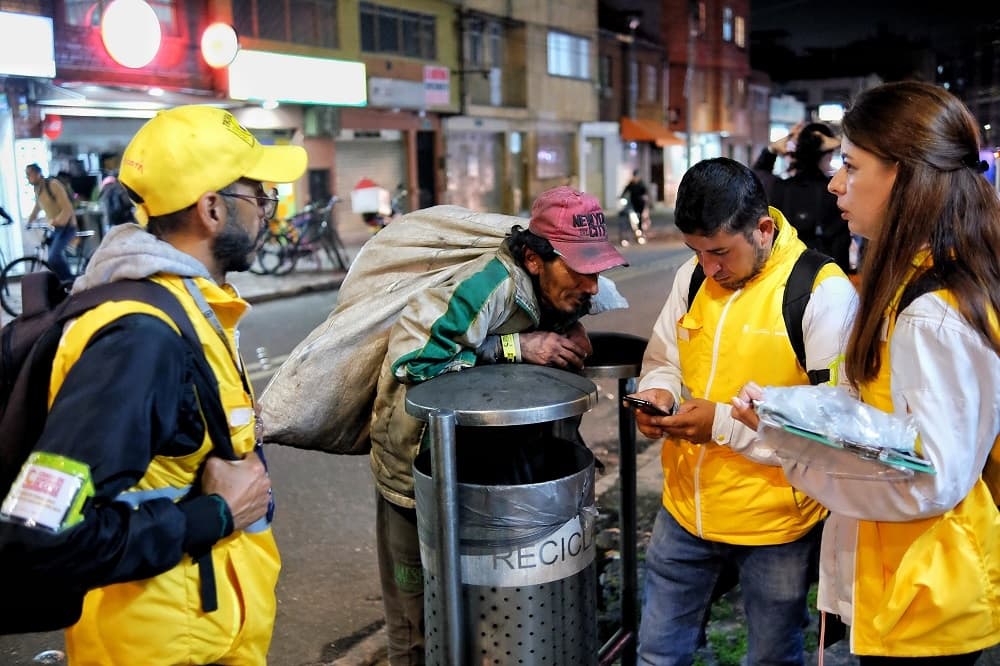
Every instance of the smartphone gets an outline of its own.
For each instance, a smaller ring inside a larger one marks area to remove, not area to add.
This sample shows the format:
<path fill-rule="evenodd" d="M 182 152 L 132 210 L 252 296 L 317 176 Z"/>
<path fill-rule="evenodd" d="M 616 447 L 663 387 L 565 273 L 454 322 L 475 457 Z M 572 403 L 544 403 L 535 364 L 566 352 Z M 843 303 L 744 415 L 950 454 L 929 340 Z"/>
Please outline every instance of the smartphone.
<path fill-rule="evenodd" d="M 676 405 L 668 412 L 649 401 L 630 395 L 625 395 L 622 399 L 631 405 L 650 415 L 665 416 L 673 416 L 676 412 Z"/>

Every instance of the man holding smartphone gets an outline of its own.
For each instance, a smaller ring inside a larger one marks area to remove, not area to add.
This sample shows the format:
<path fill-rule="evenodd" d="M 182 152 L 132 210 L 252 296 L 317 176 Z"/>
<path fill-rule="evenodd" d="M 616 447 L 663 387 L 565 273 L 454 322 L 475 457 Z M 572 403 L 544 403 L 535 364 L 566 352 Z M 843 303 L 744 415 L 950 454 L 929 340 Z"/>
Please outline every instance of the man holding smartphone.
<path fill-rule="evenodd" d="M 826 509 L 790 487 L 775 459 L 748 459 L 741 454 L 757 435 L 731 417 L 729 401 L 752 377 L 769 385 L 810 384 L 810 376 L 824 375 L 835 384 L 857 298 L 851 284 L 836 264 L 827 264 L 817 273 L 802 321 L 806 368 L 799 366 L 782 314 L 783 296 L 792 269 L 806 248 L 779 210 L 768 207 L 762 184 L 747 167 L 725 157 L 699 162 L 684 175 L 678 190 L 674 221 L 696 256 L 679 268 L 673 286 L 654 328 L 644 359 L 637 397 L 669 415 L 657 415 L 640 405 L 635 419 L 641 432 L 651 438 L 665 438 L 661 457 L 664 475 L 663 502 L 647 552 L 647 571 L 639 639 L 640 664 L 690 664 L 695 653 L 716 584 L 724 570 L 738 569 L 748 625 L 747 664 L 803 664 L 803 630 L 810 568 Z M 688 303 L 692 276 L 699 262 L 707 278 Z"/>

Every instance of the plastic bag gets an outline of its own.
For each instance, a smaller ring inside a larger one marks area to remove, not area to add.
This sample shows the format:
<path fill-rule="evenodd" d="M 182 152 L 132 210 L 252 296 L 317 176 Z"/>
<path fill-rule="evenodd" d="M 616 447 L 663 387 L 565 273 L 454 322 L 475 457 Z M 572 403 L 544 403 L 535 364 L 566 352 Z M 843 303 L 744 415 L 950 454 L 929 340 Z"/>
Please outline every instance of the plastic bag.
<path fill-rule="evenodd" d="M 825 455 L 811 456 L 809 449 L 819 444 L 844 451 L 852 456 L 907 472 L 917 471 L 933 473 L 933 466 L 918 454 L 914 447 L 919 435 L 912 418 L 886 412 L 857 400 L 841 387 L 820 386 L 765 387 L 762 399 L 755 404 L 761 423 L 761 430 L 765 440 L 774 445 L 779 457 L 794 458 L 800 462 L 835 461 L 856 471 L 858 466 L 847 458 Z M 794 435 L 795 439 L 784 437 L 777 441 L 775 433 L 768 430 Z"/>

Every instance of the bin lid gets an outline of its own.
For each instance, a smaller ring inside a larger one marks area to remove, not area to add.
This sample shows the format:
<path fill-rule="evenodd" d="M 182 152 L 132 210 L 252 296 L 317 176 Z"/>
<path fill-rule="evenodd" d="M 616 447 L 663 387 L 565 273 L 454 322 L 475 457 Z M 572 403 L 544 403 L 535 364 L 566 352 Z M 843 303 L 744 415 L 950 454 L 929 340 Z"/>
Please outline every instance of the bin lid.
<path fill-rule="evenodd" d="M 630 378 L 639 376 L 644 352 L 648 341 L 644 338 L 630 334 L 603 332 L 587 332 L 594 352 L 586 360 L 582 374 L 587 377 L 600 378 Z"/>
<path fill-rule="evenodd" d="M 406 410 L 410 415 L 425 421 L 437 410 L 454 411 L 456 424 L 462 426 L 497 426 L 530 424 L 552 421 L 584 413 L 595 405 L 598 397 L 597 387 L 588 379 L 576 374 L 553 368 L 522 363 L 480 366 L 442 375 L 407 389 Z"/>

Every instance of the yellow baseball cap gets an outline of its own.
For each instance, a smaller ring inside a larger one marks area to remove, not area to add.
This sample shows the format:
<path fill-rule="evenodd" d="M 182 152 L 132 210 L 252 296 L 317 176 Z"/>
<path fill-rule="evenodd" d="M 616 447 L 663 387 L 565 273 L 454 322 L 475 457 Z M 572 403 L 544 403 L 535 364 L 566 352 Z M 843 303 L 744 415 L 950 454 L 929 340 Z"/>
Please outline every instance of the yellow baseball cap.
<path fill-rule="evenodd" d="M 225 109 L 202 105 L 188 105 L 161 111 L 141 127 L 125 149 L 120 165 L 119 180 L 141 200 L 136 201 L 138 219 L 144 223 L 149 217 L 164 215 L 181 210 L 193 204 L 205 193 L 223 188 L 241 178 L 278 183 L 293 182 L 305 172 L 308 157 L 301 146 L 264 146 Z"/>

